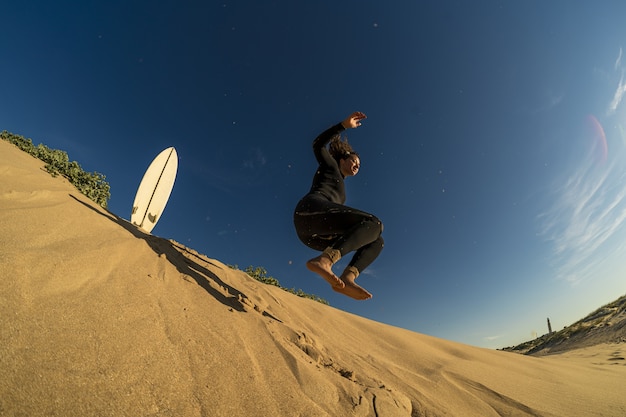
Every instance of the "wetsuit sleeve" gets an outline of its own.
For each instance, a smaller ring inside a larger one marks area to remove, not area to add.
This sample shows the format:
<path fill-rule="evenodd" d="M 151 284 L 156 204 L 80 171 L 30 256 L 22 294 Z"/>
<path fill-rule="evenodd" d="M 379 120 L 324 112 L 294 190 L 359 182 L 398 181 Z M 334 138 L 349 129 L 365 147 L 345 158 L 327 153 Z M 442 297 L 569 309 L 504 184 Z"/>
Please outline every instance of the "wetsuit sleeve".
<path fill-rule="evenodd" d="M 341 123 L 339 123 L 329 128 L 316 137 L 313 143 L 313 148 L 315 156 L 319 164 L 330 165 L 334 164 L 334 160 L 331 156 L 326 146 L 330 141 L 333 136 L 345 130 Z"/>

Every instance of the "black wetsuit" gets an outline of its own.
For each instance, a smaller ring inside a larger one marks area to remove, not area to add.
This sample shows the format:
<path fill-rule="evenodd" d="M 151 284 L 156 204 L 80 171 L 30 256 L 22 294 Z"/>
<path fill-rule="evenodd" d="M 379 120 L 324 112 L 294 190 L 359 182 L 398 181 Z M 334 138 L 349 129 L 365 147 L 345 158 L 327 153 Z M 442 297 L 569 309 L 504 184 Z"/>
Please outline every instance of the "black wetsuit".
<path fill-rule="evenodd" d="M 338 123 L 320 134 L 313 142 L 313 150 L 319 166 L 314 176 L 312 185 L 308 194 L 302 198 L 295 209 L 294 222 L 298 236 L 305 245 L 313 249 L 321 251 L 328 247 L 339 250 L 343 256 L 352 251 L 356 252 L 349 264 L 361 272 L 376 259 L 385 244 L 381 235 L 383 228 L 381 221 L 373 215 L 344 205 L 345 201 L 345 192 L 344 179 L 337 162 L 330 154 L 326 146 L 332 137 L 345 129 Z"/>

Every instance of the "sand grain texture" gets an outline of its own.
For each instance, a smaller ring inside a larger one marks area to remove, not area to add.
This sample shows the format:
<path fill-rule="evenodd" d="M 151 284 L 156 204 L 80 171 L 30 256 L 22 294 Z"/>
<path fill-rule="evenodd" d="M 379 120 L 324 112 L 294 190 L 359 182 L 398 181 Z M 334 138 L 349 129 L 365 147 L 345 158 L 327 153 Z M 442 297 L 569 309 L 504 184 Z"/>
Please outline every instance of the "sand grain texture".
<path fill-rule="evenodd" d="M 0 140 L 0 416 L 471 416 L 625 416 L 626 412 L 624 348 L 622 344 L 605 345 L 548 357 L 535 358 L 458 344 L 371 321 L 267 286 L 173 241 L 147 235 L 88 200 L 63 178 L 53 178 L 41 168 L 44 164 L 6 142 Z M 302 280 L 314 279 L 302 265 Z"/>

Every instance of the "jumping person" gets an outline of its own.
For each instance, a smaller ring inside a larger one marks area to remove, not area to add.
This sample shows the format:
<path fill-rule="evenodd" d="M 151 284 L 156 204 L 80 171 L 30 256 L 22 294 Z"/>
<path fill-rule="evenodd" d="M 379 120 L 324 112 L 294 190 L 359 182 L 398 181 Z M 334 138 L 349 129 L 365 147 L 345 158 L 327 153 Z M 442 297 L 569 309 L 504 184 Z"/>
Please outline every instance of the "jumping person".
<path fill-rule="evenodd" d="M 345 177 L 357 175 L 360 167 L 360 157 L 346 141 L 341 139 L 340 133 L 346 129 L 359 127 L 366 115 L 360 112 L 354 112 L 343 121 L 331 127 L 316 137 L 313 143 L 313 151 L 319 166 L 315 174 L 309 193 L 300 200 L 295 209 L 294 218 L 295 229 L 300 240 L 307 246 L 323 253 L 307 262 L 307 268 L 318 274 L 328 282 L 334 290 L 358 300 L 364 300 L 373 297 L 369 292 L 354 282 L 360 273 L 376 259 L 385 244 L 382 237 L 383 226 L 380 220 L 373 215 L 344 205 L 345 201 Z M 333 273 L 332 267 L 339 259 L 352 251 L 356 251 L 348 265 L 339 278 Z"/>

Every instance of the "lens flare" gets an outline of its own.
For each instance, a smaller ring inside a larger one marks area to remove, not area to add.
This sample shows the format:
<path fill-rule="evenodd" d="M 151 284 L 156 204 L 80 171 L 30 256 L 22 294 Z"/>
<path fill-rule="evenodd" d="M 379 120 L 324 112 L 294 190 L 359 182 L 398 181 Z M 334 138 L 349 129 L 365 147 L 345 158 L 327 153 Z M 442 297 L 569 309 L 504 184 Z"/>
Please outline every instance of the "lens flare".
<path fill-rule="evenodd" d="M 604 130 L 602 126 L 595 116 L 591 115 L 587 115 L 587 120 L 590 130 L 593 142 L 593 147 L 594 151 L 597 155 L 599 162 L 603 163 L 606 162 L 608 155 L 608 146 Z"/>

